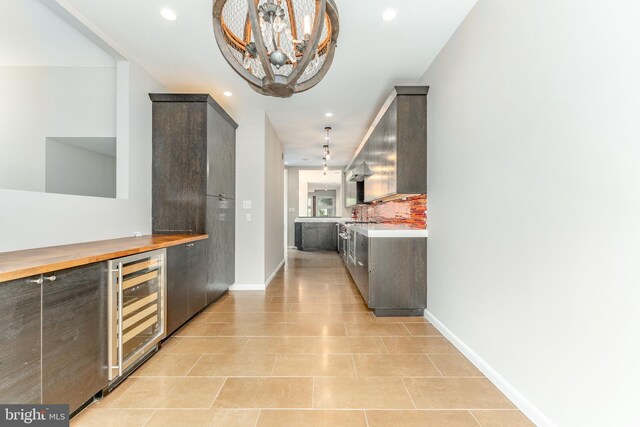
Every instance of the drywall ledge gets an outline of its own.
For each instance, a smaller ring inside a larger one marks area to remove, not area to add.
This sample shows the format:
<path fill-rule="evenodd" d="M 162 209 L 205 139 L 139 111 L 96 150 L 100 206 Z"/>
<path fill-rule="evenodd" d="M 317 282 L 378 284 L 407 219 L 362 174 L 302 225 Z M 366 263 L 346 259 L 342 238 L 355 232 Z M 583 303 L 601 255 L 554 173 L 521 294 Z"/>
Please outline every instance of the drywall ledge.
<path fill-rule="evenodd" d="M 502 376 L 459 338 L 433 315 L 429 311 L 425 309 L 424 316 L 446 338 L 461 352 L 504 394 L 538 427 L 556 427 L 556 425 L 550 420 L 535 406 Z"/>

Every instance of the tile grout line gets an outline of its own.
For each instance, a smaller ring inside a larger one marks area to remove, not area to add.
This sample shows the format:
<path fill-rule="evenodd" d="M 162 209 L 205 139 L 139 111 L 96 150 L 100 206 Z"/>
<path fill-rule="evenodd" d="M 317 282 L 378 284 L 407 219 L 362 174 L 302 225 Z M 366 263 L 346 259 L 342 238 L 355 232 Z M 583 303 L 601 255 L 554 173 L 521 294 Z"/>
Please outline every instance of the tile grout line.
<path fill-rule="evenodd" d="M 473 418 L 475 420 L 479 427 L 482 427 L 482 424 L 480 422 L 475 416 L 471 410 L 467 410 L 469 413 Z"/>
<path fill-rule="evenodd" d="M 404 378 L 400 378 L 407 393 L 414 408 L 412 409 L 418 409 L 404 381 Z"/>
<path fill-rule="evenodd" d="M 228 377 L 225 377 L 225 378 L 220 388 L 214 397 L 211 404 L 210 403 L 209 409 L 212 409 L 215 402 L 219 396 L 223 389 L 226 384 Z"/>
<path fill-rule="evenodd" d="M 142 425 L 141 427 L 143 427 L 147 426 L 147 425 L 153 416 L 157 413 L 158 409 L 154 409 L 153 411 L 145 421 Z"/>
<path fill-rule="evenodd" d="M 269 376 L 273 377 L 274 372 L 277 361 L 279 354 L 280 353 L 276 353 L 272 367 L 271 371 Z"/>
<path fill-rule="evenodd" d="M 258 427 L 257 426 L 261 415 L 262 409 L 261 407 L 259 410 L 258 408 L 258 417 L 257 415 L 256 420 L 254 424 L 254 427 Z"/>
<path fill-rule="evenodd" d="M 315 409 L 315 376 L 312 376 L 312 382 L 311 405 L 311 409 Z"/>
<path fill-rule="evenodd" d="M 183 377 L 187 378 L 189 374 L 198 363 L 201 360 L 205 354 L 203 353 L 204 354 L 200 354 L 200 355 L 196 361 L 192 366 L 185 374 Z"/>
<path fill-rule="evenodd" d="M 367 414 L 367 410 L 365 409 L 364 411 L 366 426 L 369 427 L 368 417 Z"/>
<path fill-rule="evenodd" d="M 428 353 L 424 353 L 429 360 L 433 365 L 439 374 L 443 377 L 446 377 L 443 374 L 432 359 L 431 358 Z"/>

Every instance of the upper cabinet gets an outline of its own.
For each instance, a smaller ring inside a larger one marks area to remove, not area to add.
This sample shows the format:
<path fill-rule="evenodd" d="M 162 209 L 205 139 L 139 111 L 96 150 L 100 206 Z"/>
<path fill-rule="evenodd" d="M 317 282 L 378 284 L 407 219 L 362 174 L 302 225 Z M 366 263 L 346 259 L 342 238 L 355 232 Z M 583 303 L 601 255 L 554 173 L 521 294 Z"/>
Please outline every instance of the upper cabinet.
<path fill-rule="evenodd" d="M 378 114 L 367 135 L 364 144 L 347 169 L 346 173 L 365 161 L 372 173 L 364 182 L 364 201 L 369 202 L 399 195 L 426 194 L 427 190 L 426 174 L 427 164 L 427 100 L 428 86 L 411 87 L 397 86 L 393 91 Z"/>

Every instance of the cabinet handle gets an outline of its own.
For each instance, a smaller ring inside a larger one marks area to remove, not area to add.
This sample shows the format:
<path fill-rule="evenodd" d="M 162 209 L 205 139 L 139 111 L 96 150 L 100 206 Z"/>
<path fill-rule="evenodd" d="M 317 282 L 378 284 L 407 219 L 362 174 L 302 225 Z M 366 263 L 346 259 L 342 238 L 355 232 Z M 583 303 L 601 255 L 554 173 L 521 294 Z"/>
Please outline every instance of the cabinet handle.
<path fill-rule="evenodd" d="M 358 265 L 360 266 L 364 266 L 364 264 L 363 263 L 358 261 Z"/>
<path fill-rule="evenodd" d="M 193 247 L 194 245 L 194 243 L 189 243 L 184 246 L 188 247 Z"/>
<path fill-rule="evenodd" d="M 119 261 L 118 266 L 118 297 L 117 301 L 118 307 L 118 314 L 117 318 L 118 328 L 117 342 L 118 348 L 117 354 L 118 360 L 118 374 L 121 378 L 123 371 L 123 305 L 124 307 L 123 298 L 123 263 Z"/>
<path fill-rule="evenodd" d="M 48 280 L 48 281 L 52 282 L 56 280 L 56 276 L 54 275 L 48 277 L 44 277 L 44 280 Z"/>
<path fill-rule="evenodd" d="M 42 277 L 41 277 L 37 279 L 29 280 L 29 284 L 30 283 L 42 284 L 43 282 L 43 281 Z"/>

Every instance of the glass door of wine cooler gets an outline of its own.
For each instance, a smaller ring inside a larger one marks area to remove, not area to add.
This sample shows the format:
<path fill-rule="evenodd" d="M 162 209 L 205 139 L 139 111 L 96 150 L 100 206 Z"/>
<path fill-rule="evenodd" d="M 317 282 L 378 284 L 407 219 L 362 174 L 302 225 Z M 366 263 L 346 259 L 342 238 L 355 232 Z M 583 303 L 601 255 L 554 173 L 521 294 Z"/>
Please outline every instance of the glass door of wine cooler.
<path fill-rule="evenodd" d="M 110 261 L 111 278 L 109 291 L 110 311 L 110 381 L 118 377 L 166 336 L 165 264 L 166 250 L 148 252 Z"/>

